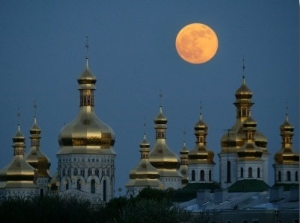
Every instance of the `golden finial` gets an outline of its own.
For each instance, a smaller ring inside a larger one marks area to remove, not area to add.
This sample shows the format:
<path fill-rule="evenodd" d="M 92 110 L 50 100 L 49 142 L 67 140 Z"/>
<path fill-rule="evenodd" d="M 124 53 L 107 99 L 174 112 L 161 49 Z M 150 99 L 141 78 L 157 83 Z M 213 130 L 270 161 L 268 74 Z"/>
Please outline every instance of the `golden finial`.
<path fill-rule="evenodd" d="M 86 50 L 86 65 L 88 68 L 88 59 L 89 59 L 88 55 L 88 51 L 89 45 L 88 36 L 86 36 L 86 46 L 85 44 Z"/>
<path fill-rule="evenodd" d="M 243 81 L 245 78 L 245 60 L 243 55 L 243 64 L 242 68 L 243 72 Z"/>
<path fill-rule="evenodd" d="M 288 121 L 288 102 L 286 102 L 286 121 Z"/>
<path fill-rule="evenodd" d="M 162 104 L 162 92 L 160 88 L 159 99 L 159 105 L 161 108 Z"/>
<path fill-rule="evenodd" d="M 34 117 L 36 117 L 37 105 L 35 100 L 34 102 L 34 107 L 33 105 L 34 109 Z"/>

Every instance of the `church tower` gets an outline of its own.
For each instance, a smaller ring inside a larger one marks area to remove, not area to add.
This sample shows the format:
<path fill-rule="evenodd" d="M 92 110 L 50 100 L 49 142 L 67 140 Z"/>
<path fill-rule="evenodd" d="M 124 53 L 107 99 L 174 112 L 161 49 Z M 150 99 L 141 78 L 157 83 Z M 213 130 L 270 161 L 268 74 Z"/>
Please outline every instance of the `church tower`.
<path fill-rule="evenodd" d="M 275 185 L 292 185 L 299 184 L 299 153 L 294 152 L 292 139 L 294 134 L 294 127 L 290 123 L 288 118 L 288 114 L 286 114 L 286 117 L 283 123 L 280 127 L 280 133 L 282 140 L 281 147 L 280 151 L 276 153 L 274 157 L 275 163 L 273 164 L 275 176 Z"/>
<path fill-rule="evenodd" d="M 86 45 L 87 52 L 86 59 L 86 66 L 83 72 L 78 78 L 79 100 L 79 111 L 77 117 L 70 123 L 63 127 L 59 134 L 58 139 L 60 148 L 57 153 L 58 163 L 58 168 L 59 190 L 61 194 L 66 194 L 70 193 L 79 197 L 90 199 L 92 203 L 107 202 L 114 197 L 115 171 L 115 160 L 116 154 L 114 150 L 115 136 L 114 131 L 106 124 L 98 118 L 95 112 L 94 107 L 95 102 L 94 97 L 94 92 L 96 89 L 96 78 L 89 68 L 88 59 L 88 42 Z"/>
<path fill-rule="evenodd" d="M 189 151 L 187 147 L 186 148 L 186 143 L 184 140 L 182 149 L 180 151 L 180 161 L 181 159 L 180 168 L 180 172 L 182 176 L 182 181 L 181 179 L 182 184 L 182 188 L 183 187 L 187 185 L 189 181 L 188 174 L 188 155 Z"/>
<path fill-rule="evenodd" d="M 253 106 L 252 98 L 253 94 L 246 84 L 245 76 L 243 75 L 242 85 L 239 87 L 235 93 L 235 97 L 236 99 L 234 103 L 236 107 L 236 121 L 234 125 L 222 136 L 221 141 L 221 152 L 217 155 L 219 155 L 220 181 L 222 188 L 227 188 L 237 181 L 241 175 L 240 170 L 237 162 L 239 158 L 238 153 L 246 142 L 250 140 L 246 138 L 245 131 L 247 128 L 244 124 L 247 119 L 249 121 L 251 107 Z M 255 130 L 251 139 L 257 147 L 261 150 L 262 154 L 261 156 L 262 164 L 260 175 L 260 179 L 267 183 L 268 181 L 268 162 L 269 154 L 267 150 L 267 141 L 266 137 L 255 128 Z M 245 160 L 245 165 L 247 164 L 247 160 Z M 243 65 L 243 73 L 245 68 Z"/>
<path fill-rule="evenodd" d="M 129 198 L 134 197 L 144 188 L 149 187 L 157 189 L 161 189 L 164 187 L 163 186 L 159 180 L 159 172 L 149 161 L 150 144 L 146 138 L 146 136 L 144 133 L 144 138 L 140 144 L 140 150 L 141 156 L 139 164 L 136 167 L 131 170 L 129 175 L 130 179 L 128 183 L 126 184 L 127 192 L 127 197 Z"/>
<path fill-rule="evenodd" d="M 167 119 L 163 113 L 162 106 L 160 106 L 158 116 L 154 119 L 156 134 L 156 141 L 150 153 L 149 159 L 151 163 L 159 172 L 160 180 L 163 185 L 163 189 L 174 188 L 172 189 L 177 189 L 181 188 L 181 180 L 182 176 L 179 172 L 179 168 L 180 162 L 177 156 L 174 152 L 170 150 L 169 146 L 167 144 L 166 139 Z"/>
<path fill-rule="evenodd" d="M 38 125 L 37 123 L 36 114 L 34 116 L 34 121 L 32 126 L 30 130 L 31 148 L 29 152 L 26 156 L 26 161 L 35 169 L 36 173 L 36 183 L 39 188 L 40 197 L 41 196 L 43 196 L 48 189 L 48 185 L 50 178 L 50 166 L 51 164 L 48 157 L 44 155 L 40 149 L 41 130 Z M 36 105 L 34 105 L 35 111 L 36 109 Z"/>
<path fill-rule="evenodd" d="M 194 126 L 194 134 L 196 138 L 195 145 L 194 149 L 188 153 L 188 165 L 189 179 L 189 183 L 214 183 L 213 175 L 214 177 L 214 168 L 215 164 L 213 160 L 214 156 L 214 153 L 206 147 L 206 137 L 208 133 L 208 128 L 207 124 L 203 121 L 202 112 L 200 112 L 200 116 L 198 121 Z"/>
<path fill-rule="evenodd" d="M 25 138 L 21 131 L 20 123 L 18 123 L 18 128 L 16 133 L 12 139 L 13 141 L 13 157 L 11 161 L 7 166 L 0 170 L 0 198 L 17 197 L 25 198 L 29 197 L 33 197 L 38 195 L 38 188 L 35 182 L 35 172 L 34 168 L 27 163 L 24 157 L 25 151 Z"/>

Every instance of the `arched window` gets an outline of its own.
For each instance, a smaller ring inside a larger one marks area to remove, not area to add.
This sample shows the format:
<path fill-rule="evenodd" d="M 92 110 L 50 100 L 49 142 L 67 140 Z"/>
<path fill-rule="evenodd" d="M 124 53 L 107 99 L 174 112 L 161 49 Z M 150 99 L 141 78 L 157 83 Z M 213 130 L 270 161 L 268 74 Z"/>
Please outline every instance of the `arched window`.
<path fill-rule="evenodd" d="M 84 168 L 83 170 L 82 168 L 80 172 L 81 176 L 84 176 L 85 174 Z"/>
<path fill-rule="evenodd" d="M 92 171 L 90 167 L 88 170 L 88 176 L 91 176 L 92 175 Z"/>
<path fill-rule="evenodd" d="M 81 190 L 81 183 L 79 178 L 77 181 L 77 190 Z"/>
<path fill-rule="evenodd" d="M 77 176 L 78 172 L 77 168 L 75 168 L 74 171 L 74 176 Z"/>
<path fill-rule="evenodd" d="M 69 184 L 67 180 L 66 181 L 66 186 L 65 187 L 67 191 L 69 188 Z"/>
<path fill-rule="evenodd" d="M 204 181 L 205 180 L 204 171 L 205 170 L 201 170 L 200 173 L 200 181 Z"/>
<path fill-rule="evenodd" d="M 104 180 L 103 183 L 103 201 L 106 201 L 106 191 L 107 193 L 106 189 L 107 191 L 106 184 L 106 180 Z"/>
<path fill-rule="evenodd" d="M 260 178 L 260 168 L 257 168 L 257 178 Z"/>
<path fill-rule="evenodd" d="M 93 178 L 91 181 L 91 193 L 95 193 L 95 181 Z"/>
<path fill-rule="evenodd" d="M 229 161 L 227 161 L 227 183 L 230 183 L 231 181 L 231 162 Z"/>
<path fill-rule="evenodd" d="M 95 171 L 95 175 L 99 177 L 99 170 L 97 168 Z"/>
<path fill-rule="evenodd" d="M 252 168 L 250 166 L 248 169 L 248 178 L 252 178 Z"/>
<path fill-rule="evenodd" d="M 212 181 L 212 173 L 210 169 L 209 172 L 209 181 Z"/>
<path fill-rule="evenodd" d="M 287 181 L 291 181 L 291 172 L 289 171 L 287 171 Z"/>
<path fill-rule="evenodd" d="M 195 170 L 192 170 L 192 181 L 195 181 Z"/>
<path fill-rule="evenodd" d="M 295 181 L 298 182 L 298 171 L 296 171 L 295 174 Z"/>
<path fill-rule="evenodd" d="M 244 171 L 242 166 L 240 170 L 241 172 L 240 173 L 240 177 L 243 178 L 243 175 Z"/>
<path fill-rule="evenodd" d="M 278 181 L 281 182 L 281 171 L 278 171 Z"/>

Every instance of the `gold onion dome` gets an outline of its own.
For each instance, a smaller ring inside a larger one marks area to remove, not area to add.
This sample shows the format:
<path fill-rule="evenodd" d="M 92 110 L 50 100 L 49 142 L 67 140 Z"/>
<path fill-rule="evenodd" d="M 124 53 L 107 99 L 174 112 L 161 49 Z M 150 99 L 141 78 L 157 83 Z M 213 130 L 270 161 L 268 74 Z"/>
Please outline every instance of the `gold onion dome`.
<path fill-rule="evenodd" d="M 35 188 L 36 186 L 34 182 L 35 180 L 35 173 L 34 168 L 29 165 L 24 158 L 25 150 L 25 138 L 21 131 L 20 124 L 18 124 L 18 128 L 16 133 L 12 139 L 13 141 L 14 155 L 10 163 L 0 171 L 0 188 L 14 188 L 18 187 Z"/>
<path fill-rule="evenodd" d="M 134 186 L 144 186 L 157 187 L 161 187 L 161 184 L 158 179 L 159 179 L 159 173 L 157 169 L 149 162 L 149 151 L 150 144 L 146 138 L 146 136 L 144 133 L 144 137 L 140 145 L 140 150 L 141 156 L 139 164 L 134 168 L 130 171 L 129 176 L 130 174 L 130 179 L 128 183 L 126 185 L 127 187 Z"/>
<path fill-rule="evenodd" d="M 51 164 L 49 158 L 41 152 L 40 147 L 40 143 L 41 135 L 40 137 L 41 130 L 38 125 L 37 123 L 36 116 L 34 116 L 34 122 L 30 130 L 31 137 L 30 135 L 31 143 L 31 148 L 29 152 L 26 157 L 26 161 L 36 170 L 38 178 L 39 177 L 49 177 L 50 173 L 49 169 Z"/>
<path fill-rule="evenodd" d="M 249 112 L 249 117 L 244 121 L 243 126 L 244 133 L 246 136 L 246 140 L 244 144 L 237 153 L 238 153 L 239 158 L 244 159 L 250 160 L 253 159 L 257 159 L 261 157 L 262 155 L 262 151 L 255 143 L 254 138 L 254 134 L 256 131 L 257 122 L 251 117 L 251 112 Z"/>
<path fill-rule="evenodd" d="M 167 119 L 165 115 L 163 114 L 162 110 L 162 106 L 160 106 L 159 113 L 154 120 L 156 132 L 156 141 L 151 152 L 150 151 L 150 155 L 149 159 L 152 165 L 161 171 L 161 174 L 167 173 L 167 172 L 172 175 L 176 176 L 179 174 L 172 170 L 176 170 L 179 166 L 179 160 L 177 156 L 174 152 L 170 150 L 166 142 L 166 129 Z"/>
<path fill-rule="evenodd" d="M 58 140 L 60 147 L 58 154 L 71 154 L 75 153 L 94 154 L 116 154 L 113 148 L 115 141 L 115 135 L 113 130 L 109 126 L 99 119 L 95 113 L 94 108 L 94 94 L 96 79 L 95 75 L 90 71 L 88 63 L 88 56 L 86 59 L 86 67 L 83 72 L 79 77 L 78 80 L 80 95 L 80 110 L 76 118 L 70 123 L 63 127 L 59 134 Z"/>
<path fill-rule="evenodd" d="M 208 149 L 207 150 L 206 143 L 206 138 L 208 131 L 208 127 L 204 121 L 203 120 L 202 113 L 200 113 L 200 117 L 199 119 L 194 126 L 194 135 L 196 136 L 196 140 L 194 149 L 189 152 L 188 155 L 189 160 L 189 164 L 198 164 L 203 163 L 210 164 L 214 164 L 213 157 L 214 159 L 214 153 Z"/>
<path fill-rule="evenodd" d="M 276 153 L 274 157 L 276 163 L 279 164 L 299 164 L 299 154 L 294 152 L 293 149 L 292 142 L 292 138 L 294 134 L 294 127 L 290 124 L 288 119 L 288 115 L 287 114 L 284 122 L 281 126 L 280 124 L 280 134 L 282 138 L 282 147 L 279 152 Z"/>
<path fill-rule="evenodd" d="M 237 152 L 243 145 L 245 141 L 245 134 L 243 128 L 243 124 L 245 120 L 249 118 L 250 110 L 253 105 L 252 98 L 253 94 L 249 87 L 246 85 L 246 81 L 243 75 L 242 85 L 236 90 L 235 95 L 236 101 L 233 103 L 236 107 L 236 122 L 221 138 L 221 142 L 222 152 L 228 153 L 229 152 Z M 254 137 L 255 144 L 262 149 L 264 153 L 268 153 L 267 150 L 267 138 L 260 131 L 256 130 Z"/>

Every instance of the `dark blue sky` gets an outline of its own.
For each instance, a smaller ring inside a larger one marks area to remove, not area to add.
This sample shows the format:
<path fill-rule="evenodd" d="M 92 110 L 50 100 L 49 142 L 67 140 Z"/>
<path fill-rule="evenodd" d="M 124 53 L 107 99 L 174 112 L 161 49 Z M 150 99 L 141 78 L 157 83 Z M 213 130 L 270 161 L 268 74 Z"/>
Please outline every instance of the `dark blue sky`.
<path fill-rule="evenodd" d="M 21 114 L 21 128 L 24 135 L 28 137 L 34 114 L 33 103 L 37 102 L 37 119 L 42 132 L 41 150 L 52 160 L 51 173 L 55 173 L 57 166 L 56 154 L 58 147 L 57 136 L 64 123 L 69 123 L 77 115 L 79 104 L 79 93 L 77 89 L 77 78 L 85 68 L 85 38 L 89 35 L 89 47 L 90 67 L 98 80 L 95 95 L 95 107 L 98 117 L 112 127 L 116 134 L 116 191 L 120 187 L 124 188 L 130 169 L 137 165 L 139 158 L 139 144 L 145 131 L 152 146 L 155 138 L 153 119 L 158 113 L 160 89 L 163 95 L 162 102 L 163 110 L 168 119 L 167 141 L 170 148 L 178 153 L 182 146 L 184 129 L 186 132 L 186 142 L 189 149 L 194 147 L 193 127 L 199 117 L 201 100 L 203 107 L 203 117 L 209 128 L 208 147 L 215 152 L 215 180 L 219 178 L 218 153 L 220 149 L 220 138 L 235 122 L 234 94 L 242 81 L 242 59 L 244 55 L 246 83 L 253 92 L 254 105 L 252 111 L 252 116 L 258 123 L 258 129 L 268 137 L 268 147 L 270 154 L 269 185 L 273 185 L 273 157 L 282 145 L 278 127 L 284 122 L 287 102 L 290 122 L 295 126 L 294 149 L 299 150 L 299 4 L 298 0 L 280 1 L 267 0 L 223 1 L 206 0 L 200 1 L 118 1 L 0 1 L 0 71 L 1 77 L 0 100 L 1 104 L 0 169 L 11 161 L 12 153 L 12 136 L 16 133 L 18 123 L 17 112 L 19 107 Z M 219 39 L 219 48 L 215 57 L 210 61 L 201 65 L 188 64 L 178 56 L 175 47 L 175 39 L 178 32 L 183 26 L 195 22 L 203 23 L 214 29 Z M 27 152 L 30 148 L 30 141 L 27 137 Z M 147 124 L 144 131 L 144 118 Z"/>

